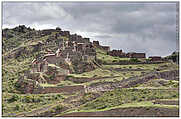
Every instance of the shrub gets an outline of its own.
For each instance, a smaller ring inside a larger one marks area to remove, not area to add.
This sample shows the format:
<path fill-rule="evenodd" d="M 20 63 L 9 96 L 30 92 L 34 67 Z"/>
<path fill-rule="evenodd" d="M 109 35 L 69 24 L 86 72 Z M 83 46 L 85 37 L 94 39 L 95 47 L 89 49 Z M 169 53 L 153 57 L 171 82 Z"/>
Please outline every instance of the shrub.
<path fill-rule="evenodd" d="M 62 109 L 62 106 L 61 105 L 57 105 L 55 108 L 56 112 L 57 111 Z"/>
<path fill-rule="evenodd" d="M 14 109 L 14 110 L 18 110 L 17 111 L 21 108 L 20 107 L 17 103 Z"/>
<path fill-rule="evenodd" d="M 14 102 L 19 100 L 19 96 L 15 94 L 9 99 L 8 100 L 9 103 Z"/>
<path fill-rule="evenodd" d="M 112 62 L 117 62 L 117 60 L 113 60 Z"/>
<path fill-rule="evenodd" d="M 111 73 L 111 76 L 113 76 L 115 75 Z"/>
<path fill-rule="evenodd" d="M 67 76 L 66 76 L 65 80 L 67 80 L 71 78 L 74 78 L 74 76 L 69 75 Z"/>
<path fill-rule="evenodd" d="M 31 97 L 30 96 L 26 96 L 24 99 L 24 102 L 28 103 L 33 102 Z"/>
<path fill-rule="evenodd" d="M 133 101 L 137 100 L 137 97 L 135 96 L 134 95 L 131 99 L 131 101 Z"/>
<path fill-rule="evenodd" d="M 136 58 L 132 58 L 128 61 L 133 62 L 138 62 L 140 61 Z"/>

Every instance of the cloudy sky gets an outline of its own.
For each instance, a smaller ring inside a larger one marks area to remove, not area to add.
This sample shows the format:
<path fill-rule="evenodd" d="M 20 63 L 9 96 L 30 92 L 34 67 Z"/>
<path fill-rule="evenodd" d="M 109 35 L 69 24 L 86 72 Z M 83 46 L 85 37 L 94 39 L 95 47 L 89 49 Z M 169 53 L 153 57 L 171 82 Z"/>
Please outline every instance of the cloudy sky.
<path fill-rule="evenodd" d="M 11 28 L 23 24 L 31 27 L 37 29 L 55 28 L 58 26 L 64 30 L 68 30 L 72 33 L 76 33 L 82 35 L 83 37 L 87 37 L 91 38 L 91 41 L 96 40 L 100 41 L 100 44 L 105 45 L 111 46 L 111 49 L 121 49 L 125 52 L 145 52 L 147 56 L 156 55 L 166 56 L 178 49 L 178 42 L 176 39 L 176 28 L 177 24 L 176 19 L 177 10 L 176 3 L 137 3 L 115 2 L 25 2 L 3 2 L 3 18 L 2 22 L 3 28 Z"/>

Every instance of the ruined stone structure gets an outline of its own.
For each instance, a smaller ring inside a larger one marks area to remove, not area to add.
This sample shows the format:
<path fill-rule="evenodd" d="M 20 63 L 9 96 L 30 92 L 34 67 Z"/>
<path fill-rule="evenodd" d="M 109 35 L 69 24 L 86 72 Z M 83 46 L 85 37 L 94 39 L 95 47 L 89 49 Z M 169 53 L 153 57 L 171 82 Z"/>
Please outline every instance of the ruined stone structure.
<path fill-rule="evenodd" d="M 108 54 L 108 55 L 120 57 L 123 58 L 128 56 L 125 55 L 127 54 L 121 51 L 123 50 L 111 50 L 113 51 L 109 51 Z"/>
<path fill-rule="evenodd" d="M 107 54 L 112 56 L 116 56 L 122 58 L 146 58 L 146 54 L 144 53 L 137 53 L 135 52 L 125 53 L 121 50 L 111 50 L 113 51 L 109 51 Z"/>
<path fill-rule="evenodd" d="M 97 47 L 99 46 L 99 41 L 93 41 L 93 45 Z"/>
<path fill-rule="evenodd" d="M 63 36 L 68 37 L 70 36 L 70 32 L 68 31 L 64 31 L 60 34 Z"/>
<path fill-rule="evenodd" d="M 70 65 L 75 61 L 82 61 L 86 62 L 97 59 L 96 58 L 96 52 L 89 38 L 82 38 L 82 36 L 75 34 L 71 35 L 69 31 L 63 31 L 59 28 L 55 29 L 51 29 L 43 30 L 42 34 L 52 34 L 50 33 L 54 31 L 59 32 L 54 35 L 49 36 L 49 37 L 46 41 L 45 45 L 48 46 L 49 49 L 45 51 L 48 53 L 41 58 L 38 58 L 32 61 L 32 68 L 33 72 L 46 72 L 48 68 L 48 64 L 55 64 L 53 65 L 58 66 L 61 68 L 66 70 L 63 72 L 69 72 L 67 66 L 65 69 L 64 64 L 71 66 Z M 56 50 L 56 51 L 54 50 L 55 48 Z M 59 37 L 62 36 L 64 37 Z"/>
<path fill-rule="evenodd" d="M 150 56 L 149 59 L 150 57 L 151 61 L 161 61 L 162 60 L 160 56 Z"/>
<path fill-rule="evenodd" d="M 145 53 L 141 53 L 131 52 L 133 53 L 128 53 L 126 54 L 128 58 L 146 58 L 146 57 Z"/>
<path fill-rule="evenodd" d="M 101 48 L 106 51 L 109 52 L 110 51 L 110 47 L 108 46 L 102 46 Z"/>
<path fill-rule="evenodd" d="M 110 47 L 108 46 L 103 46 L 99 45 L 99 41 L 93 41 L 93 46 L 101 49 L 107 52 L 111 51 L 110 50 Z"/>

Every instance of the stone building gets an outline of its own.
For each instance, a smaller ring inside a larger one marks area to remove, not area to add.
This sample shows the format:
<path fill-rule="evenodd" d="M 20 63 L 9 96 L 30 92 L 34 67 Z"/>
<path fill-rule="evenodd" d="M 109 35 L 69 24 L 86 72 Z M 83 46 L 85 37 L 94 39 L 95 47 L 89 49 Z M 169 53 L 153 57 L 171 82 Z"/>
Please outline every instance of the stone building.
<path fill-rule="evenodd" d="M 53 32 L 57 30 L 54 29 L 46 29 L 41 31 L 41 36 L 49 35 Z"/>
<path fill-rule="evenodd" d="M 62 66 L 62 68 L 66 68 L 64 66 L 64 64 L 71 65 L 72 62 L 80 61 L 88 62 L 86 61 L 95 60 L 96 58 L 96 52 L 89 38 L 82 38 L 82 36 L 75 34 L 71 35 L 69 31 L 61 31 L 61 29 L 57 28 L 58 29 L 54 30 L 53 31 L 57 31 L 55 35 L 48 36 L 50 37 L 46 40 L 45 46 L 46 44 L 46 48 L 45 50 L 47 54 L 38 60 L 38 58 L 32 62 L 32 66 L 33 72 L 42 72 L 47 71 L 48 66 L 49 64 L 57 66 Z M 52 29 L 47 29 L 42 31 L 42 33 L 47 34 L 51 33 Z M 69 38 L 68 40 L 67 40 L 58 36 L 63 36 Z M 47 52 L 47 48 L 49 49 Z"/>
<path fill-rule="evenodd" d="M 90 39 L 88 38 L 83 38 L 84 43 L 89 43 L 90 41 Z"/>
<path fill-rule="evenodd" d="M 161 61 L 162 60 L 161 56 L 150 56 L 149 59 L 150 57 L 151 61 Z"/>
<path fill-rule="evenodd" d="M 132 53 L 128 53 L 126 54 L 128 58 L 146 58 L 146 57 L 145 53 L 141 53 L 131 52 Z"/>
<path fill-rule="evenodd" d="M 98 45 L 99 47 L 99 41 L 93 41 L 93 46 L 97 47 Z"/>
<path fill-rule="evenodd" d="M 32 72 L 46 72 L 48 69 L 48 62 L 45 60 L 40 60 L 34 59 L 32 62 Z"/>
<path fill-rule="evenodd" d="M 121 51 L 123 50 L 111 50 L 113 51 L 109 51 L 108 54 L 108 55 L 115 56 L 122 58 L 123 58 L 127 57 L 125 53 L 123 52 Z"/>
<path fill-rule="evenodd" d="M 70 35 L 70 32 L 68 31 L 63 31 L 61 35 L 67 37 L 71 36 Z"/>
<path fill-rule="evenodd" d="M 111 51 L 110 50 L 110 47 L 108 46 L 101 46 L 101 48 L 107 52 Z"/>

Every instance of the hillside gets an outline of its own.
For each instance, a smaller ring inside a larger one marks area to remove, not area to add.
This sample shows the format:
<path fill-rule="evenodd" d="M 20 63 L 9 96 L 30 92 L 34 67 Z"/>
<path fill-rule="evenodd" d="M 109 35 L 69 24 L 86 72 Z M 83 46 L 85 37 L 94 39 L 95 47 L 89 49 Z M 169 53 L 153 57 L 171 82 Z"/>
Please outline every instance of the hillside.
<path fill-rule="evenodd" d="M 39 30 L 31 29 L 23 25 L 10 29 L 3 29 L 2 46 L 2 111 L 4 117 L 21 117 L 34 116 L 43 117 L 48 116 L 52 117 L 63 116 L 152 116 L 169 116 L 178 117 L 179 113 L 179 67 L 178 63 L 175 59 L 180 54 L 174 53 L 169 56 L 158 61 L 152 61 L 147 58 L 136 58 L 113 56 L 109 55 L 108 50 L 103 46 L 94 45 L 89 39 L 76 34 L 72 34 L 68 31 L 64 31 L 58 27 L 54 29 Z"/>

